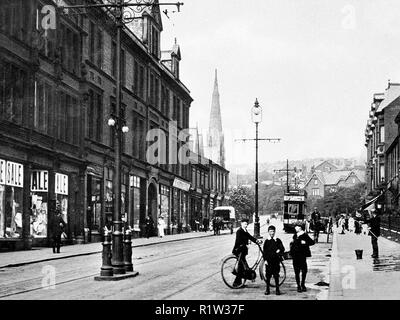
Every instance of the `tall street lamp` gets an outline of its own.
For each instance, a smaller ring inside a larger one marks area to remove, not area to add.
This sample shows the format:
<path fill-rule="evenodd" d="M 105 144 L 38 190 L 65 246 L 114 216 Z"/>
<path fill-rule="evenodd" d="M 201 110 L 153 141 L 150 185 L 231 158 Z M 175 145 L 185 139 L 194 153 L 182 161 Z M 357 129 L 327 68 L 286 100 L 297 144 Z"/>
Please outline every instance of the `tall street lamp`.
<path fill-rule="evenodd" d="M 261 236 L 260 235 L 260 225 L 258 211 L 258 126 L 260 122 L 261 124 L 262 118 L 262 109 L 259 103 L 257 98 L 254 105 L 252 109 L 252 120 L 256 125 L 256 140 L 255 138 L 256 146 L 256 154 L 255 175 L 255 213 L 254 234 L 257 237 Z"/>
<path fill-rule="evenodd" d="M 121 110 L 121 31 L 127 23 L 131 22 L 137 19 L 137 15 L 142 13 L 146 8 L 151 7 L 168 6 L 172 5 L 177 7 L 179 11 L 183 3 L 178 2 L 174 3 L 159 3 L 155 0 L 116 0 L 112 1 L 108 0 L 100 3 L 77 5 L 67 5 L 62 1 L 60 1 L 58 7 L 60 11 L 68 13 L 68 9 L 106 8 L 110 14 L 112 14 L 115 21 L 117 31 L 116 38 L 116 118 L 109 120 L 108 125 L 116 125 L 117 128 L 115 136 L 115 166 L 114 185 L 115 199 L 113 217 L 112 250 L 112 255 L 111 262 L 114 275 L 122 275 L 126 273 L 124 266 L 123 251 L 123 234 L 122 229 L 123 223 L 121 213 L 121 140 L 123 130 L 127 130 L 127 126 L 121 126 L 120 120 Z"/>
<path fill-rule="evenodd" d="M 256 141 L 256 156 L 255 179 L 255 212 L 254 233 L 254 237 L 260 238 L 260 227 L 258 211 L 258 141 L 262 141 L 273 142 L 273 143 L 278 142 L 282 139 L 278 138 L 258 138 L 258 125 L 262 120 L 262 109 L 259 103 L 257 98 L 254 105 L 252 109 L 252 120 L 256 125 L 256 139 L 237 139 L 234 141 L 244 141 L 242 142 L 250 141 Z"/>

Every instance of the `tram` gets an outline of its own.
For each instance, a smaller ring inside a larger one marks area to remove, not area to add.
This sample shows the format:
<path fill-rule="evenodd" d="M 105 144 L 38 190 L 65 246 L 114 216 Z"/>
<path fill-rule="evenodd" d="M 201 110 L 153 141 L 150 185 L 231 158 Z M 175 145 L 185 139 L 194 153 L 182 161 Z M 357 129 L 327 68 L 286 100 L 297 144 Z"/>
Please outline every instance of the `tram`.
<path fill-rule="evenodd" d="M 290 233 L 294 233 L 294 228 L 296 223 L 300 222 L 305 223 L 306 216 L 306 206 L 307 194 L 305 190 L 300 189 L 298 190 L 291 190 L 284 194 L 283 209 L 283 225 L 284 231 Z"/>

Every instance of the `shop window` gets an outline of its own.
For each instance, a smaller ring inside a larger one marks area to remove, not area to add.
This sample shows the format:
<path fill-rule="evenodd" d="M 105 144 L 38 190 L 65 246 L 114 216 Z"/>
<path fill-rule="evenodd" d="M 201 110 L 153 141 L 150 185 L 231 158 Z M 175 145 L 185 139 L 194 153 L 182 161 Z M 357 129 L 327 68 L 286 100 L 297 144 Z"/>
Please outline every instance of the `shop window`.
<path fill-rule="evenodd" d="M 169 199 L 170 194 L 170 190 L 168 187 L 161 185 L 160 186 L 160 215 L 163 216 L 165 222 L 166 221 L 167 222 L 169 218 L 170 198 Z"/>
<path fill-rule="evenodd" d="M 0 238 L 18 238 L 22 237 L 22 225 L 23 203 L 23 189 L 11 186 L 0 185 Z"/>
<path fill-rule="evenodd" d="M 88 178 L 88 188 L 87 192 L 88 196 L 87 225 L 93 231 L 100 231 L 101 221 L 101 210 L 102 212 L 101 203 L 101 190 L 102 186 L 101 179 L 93 177 L 89 175 Z"/>
<path fill-rule="evenodd" d="M 141 187 L 140 178 L 136 176 L 131 176 L 130 179 L 131 180 L 130 184 L 132 192 L 133 212 L 133 226 L 135 230 L 140 230 L 140 217 L 141 199 L 140 195 Z"/>

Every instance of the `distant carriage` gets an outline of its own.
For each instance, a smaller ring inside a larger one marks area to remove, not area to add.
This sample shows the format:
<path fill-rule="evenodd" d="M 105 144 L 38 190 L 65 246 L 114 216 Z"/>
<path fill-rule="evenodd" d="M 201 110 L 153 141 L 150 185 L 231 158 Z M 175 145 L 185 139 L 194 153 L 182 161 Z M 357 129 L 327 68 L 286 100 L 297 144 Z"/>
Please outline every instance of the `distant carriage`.
<path fill-rule="evenodd" d="M 232 227 L 236 225 L 236 215 L 235 208 L 230 206 L 222 206 L 214 208 L 213 213 L 213 217 L 219 217 L 221 220 L 224 228 L 228 228 Z"/>

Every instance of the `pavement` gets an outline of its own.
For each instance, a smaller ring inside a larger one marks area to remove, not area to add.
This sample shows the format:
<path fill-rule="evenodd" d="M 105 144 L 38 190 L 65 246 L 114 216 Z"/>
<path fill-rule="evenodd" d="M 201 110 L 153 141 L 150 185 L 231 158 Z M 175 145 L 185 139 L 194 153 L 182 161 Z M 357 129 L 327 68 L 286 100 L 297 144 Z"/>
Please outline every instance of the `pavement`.
<path fill-rule="evenodd" d="M 329 290 L 328 299 L 333 300 L 396 300 L 400 299 L 400 244 L 382 237 L 378 238 L 379 252 L 379 258 L 371 258 L 372 250 L 371 240 L 369 236 L 363 234 L 359 235 L 347 232 L 344 236 L 335 231 L 331 255 L 329 279 L 330 285 Z M 357 260 L 355 250 L 358 249 L 363 250 L 362 259 Z"/>
<path fill-rule="evenodd" d="M 0 269 L 11 267 L 15 267 L 37 263 L 68 258 L 97 254 L 102 252 L 102 243 L 98 242 L 99 243 L 79 244 L 62 246 L 59 254 L 54 254 L 51 247 L 35 247 L 31 250 L 7 252 L 0 253 Z M 181 241 L 197 238 L 201 238 L 214 236 L 213 230 L 206 232 L 193 232 L 170 235 L 167 235 L 162 238 L 158 237 L 142 238 L 138 238 L 132 239 L 132 247 L 134 248 L 154 245 L 162 243 Z M 222 230 L 220 236 L 230 234 L 230 230 Z"/>

